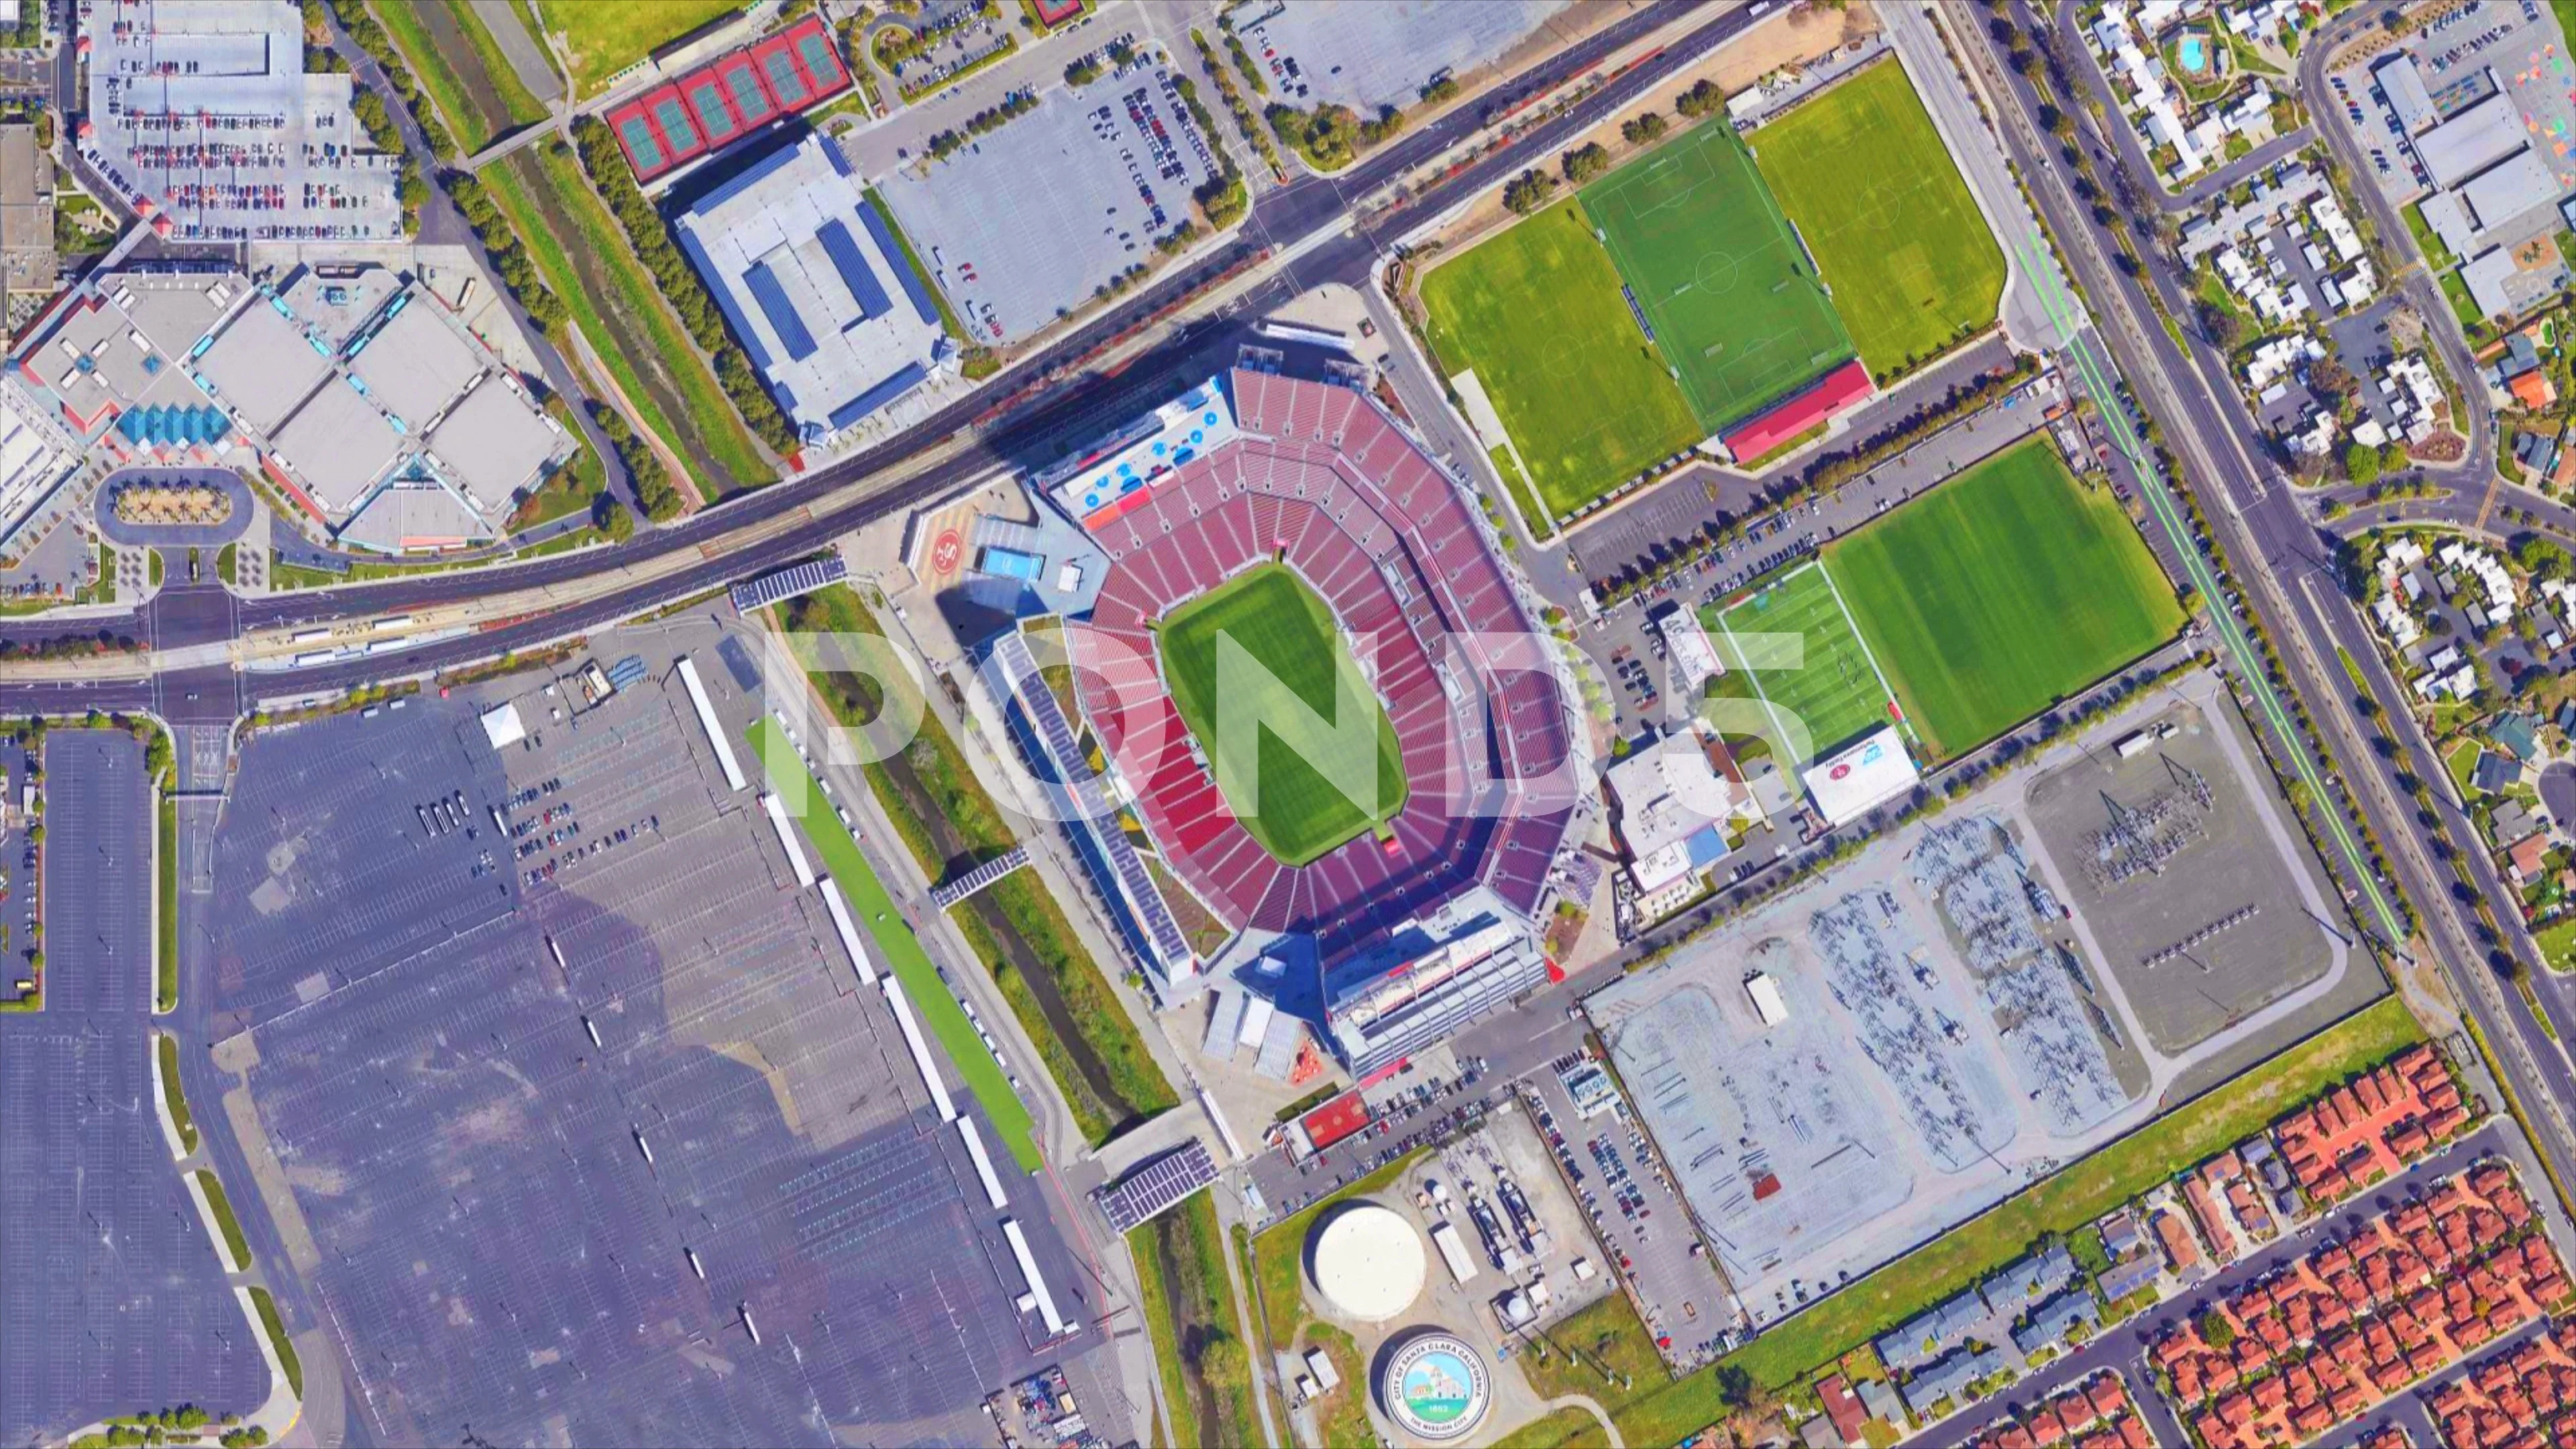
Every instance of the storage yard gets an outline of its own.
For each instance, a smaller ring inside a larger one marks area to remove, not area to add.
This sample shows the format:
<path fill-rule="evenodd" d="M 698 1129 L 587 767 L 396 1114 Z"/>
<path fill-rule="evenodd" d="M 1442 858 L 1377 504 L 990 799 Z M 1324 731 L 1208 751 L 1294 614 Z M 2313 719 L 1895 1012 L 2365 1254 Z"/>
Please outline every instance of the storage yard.
<path fill-rule="evenodd" d="M 2116 967 L 2107 978 L 2093 920 L 2067 904 L 2068 856 L 2036 826 L 2024 790 L 2067 777 L 2092 752 L 2070 744 L 2032 773 L 2011 775 L 1956 802 L 1946 814 L 1882 838 L 1824 879 L 1777 899 L 1584 1003 L 1726 1272 L 1758 1323 L 1768 1323 L 1958 1223 L 2067 1161 L 2154 1117 L 2187 1074 L 2215 1059 L 2259 1056 L 2296 1037 L 2298 1012 L 2349 1010 L 2348 993 L 2377 980 L 2337 969 L 2286 988 L 2267 1009 L 2231 1018 L 2232 1028 L 2169 1053 L 2139 1040 L 2141 986 Z M 2162 717 L 2172 701 L 2158 698 L 2124 714 L 2107 740 Z M 2171 992 L 2187 984 L 2171 972 L 2143 989 Z M 2244 869 L 2292 870 L 2277 853 Z M 2243 790 L 2231 760 L 2222 787 Z"/>
<path fill-rule="evenodd" d="M 1054 1227 L 1047 1191 L 996 1148 L 982 1162 L 940 1119 L 884 989 L 867 987 L 799 862 L 814 849 L 729 780 L 756 759 L 740 736 L 757 708 L 716 664 L 718 629 L 690 619 L 608 635 L 598 658 L 648 661 L 601 703 L 535 675 L 253 739 L 217 849 L 214 934 L 224 1064 L 243 1071 L 276 1169 L 253 1173 L 321 1307 L 349 1347 L 375 1434 L 399 1443 L 467 1419 L 499 1439 L 565 1434 L 573 1441 L 828 1443 L 835 1425 L 874 1425 L 945 1443 L 981 1433 L 980 1397 L 995 1384 L 1061 1362 L 1107 1439 L 1129 1438 L 1102 1340 L 1082 1332 L 1053 1343 L 1046 1313 L 1079 1320 L 1087 1277 Z M 673 661 L 691 654 L 730 758 L 714 749 Z M 388 1360 L 402 1363 L 401 1393 L 376 1393 L 368 1377 Z M 1049 1288 L 1024 1294 L 1023 1245 Z"/>
<path fill-rule="evenodd" d="M 1303 110 L 1334 103 L 1369 117 L 1385 106 L 1412 109 L 1427 82 L 1493 62 L 1569 5 L 1569 0 L 1245 0 L 1224 12 L 1224 21 L 1246 44 L 1275 96 Z"/>

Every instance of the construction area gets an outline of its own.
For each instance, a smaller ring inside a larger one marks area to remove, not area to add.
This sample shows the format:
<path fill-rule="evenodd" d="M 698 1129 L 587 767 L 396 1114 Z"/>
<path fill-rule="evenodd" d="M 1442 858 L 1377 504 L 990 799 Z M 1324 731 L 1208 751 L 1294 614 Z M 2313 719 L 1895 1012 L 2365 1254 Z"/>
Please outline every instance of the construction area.
<path fill-rule="evenodd" d="M 2140 1037 L 2140 1000 L 2159 1024 L 2181 1019 L 2162 999 L 2181 978 L 2172 965 L 2138 969 L 2140 932 L 2123 918 L 2106 933 L 2069 885 L 2068 852 L 2051 846 L 2074 829 L 2052 815 L 2045 834 L 2026 797 L 2112 750 L 2078 741 L 1957 801 L 1947 813 L 1884 837 L 1826 877 L 1780 897 L 1585 1001 L 1639 1112 L 1749 1315 L 1764 1325 L 1935 1236 L 2075 1158 L 2149 1120 L 2219 1062 L 2265 1054 L 2294 1037 L 2304 1016 L 2378 984 L 2377 973 L 2313 970 L 2260 1007 L 2171 1051 Z M 2215 682 L 2198 674 L 2114 720 L 2093 742 L 2121 739 L 2181 708 L 2205 708 Z M 2267 902 L 2296 901 L 2280 854 L 2251 850 L 2228 870 L 2238 881 L 2281 887 Z M 2213 801 L 2247 794 L 2228 758 L 2205 756 Z M 2216 919 L 2229 912 L 2205 882 L 2199 892 Z M 2266 837 L 2250 825 L 2238 838 L 2259 848 Z M 2160 882 L 2164 899 L 2193 898 Z M 2173 854 L 2168 871 L 2203 851 Z"/>
<path fill-rule="evenodd" d="M 957 1130 L 896 993 L 869 984 L 786 816 L 771 810 L 744 738 L 762 702 L 725 661 L 739 626 L 702 613 L 603 635 L 589 659 L 254 735 L 216 845 L 211 891 L 188 906 L 215 955 L 217 1063 L 246 1077 L 227 1105 L 249 1139 L 250 1178 L 302 1281 L 301 1314 L 346 1347 L 350 1410 L 383 1442 L 420 1442 L 464 1423 L 497 1441 L 838 1444 L 845 1434 L 934 1445 L 990 1442 L 979 1399 L 994 1386 L 1059 1364 L 1108 1442 L 1130 1438 L 1110 1343 L 1087 1327 L 1096 1296 L 1048 1186 L 1019 1168 L 974 1104 Z"/>

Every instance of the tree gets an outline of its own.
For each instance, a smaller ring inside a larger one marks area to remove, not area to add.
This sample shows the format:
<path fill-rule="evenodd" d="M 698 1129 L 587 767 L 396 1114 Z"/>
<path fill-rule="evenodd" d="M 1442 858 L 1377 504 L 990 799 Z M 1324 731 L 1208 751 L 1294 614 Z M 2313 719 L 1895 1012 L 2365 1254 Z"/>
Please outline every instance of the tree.
<path fill-rule="evenodd" d="M 1067 66 L 1064 73 L 1067 84 L 1074 87 L 1086 86 L 1099 79 L 1103 72 L 1097 59 L 1086 57 Z"/>
<path fill-rule="evenodd" d="M 1199 1347 L 1197 1361 L 1200 1378 L 1221 1394 L 1229 1386 L 1248 1381 L 1249 1359 L 1241 1342 L 1221 1329 L 1211 1329 Z"/>
<path fill-rule="evenodd" d="M 2338 410 L 2358 386 L 2357 378 L 2338 360 L 2330 354 L 2314 360 L 2309 364 L 2306 380 L 2311 391 Z"/>
<path fill-rule="evenodd" d="M 2376 449 L 2355 442 L 2347 448 L 2344 459 L 2345 470 L 2348 478 L 2356 484 L 2367 485 L 2377 480 L 2381 467 L 2380 455 Z"/>
<path fill-rule="evenodd" d="M 2241 321 L 2232 311 L 2204 298 L 2198 306 L 2198 313 L 2204 334 L 2213 345 L 2224 351 L 2231 351 L 2242 341 L 2244 329 Z"/>
<path fill-rule="evenodd" d="M 594 526 L 613 542 L 624 542 L 632 537 L 635 529 L 634 516 L 624 503 L 603 491 L 593 505 L 592 518 Z"/>
<path fill-rule="evenodd" d="M 1662 137 L 1669 130 L 1669 124 L 1659 112 L 1649 110 L 1623 123 L 1621 130 L 1624 141 L 1631 145 L 1648 144 Z"/>
<path fill-rule="evenodd" d="M 2223 1353 L 2231 1347 L 2236 1337 L 2236 1329 L 2223 1313 L 2215 1309 L 2202 1313 L 2196 1324 L 2201 1336 L 2211 1349 Z"/>
<path fill-rule="evenodd" d="M 1675 97 L 1674 108 L 1682 117 L 1695 119 L 1709 114 L 1723 107 L 1725 96 L 1712 80 L 1703 79 Z"/>
<path fill-rule="evenodd" d="M 1530 167 L 1505 185 L 1503 196 L 1505 206 L 1516 214 L 1527 215 L 1545 206 L 1559 183 L 1553 175 Z"/>
<path fill-rule="evenodd" d="M 1561 169 L 1567 184 L 1578 185 L 1607 171 L 1611 165 L 1608 151 L 1600 143 L 1594 142 L 1563 153 L 1560 159 Z"/>

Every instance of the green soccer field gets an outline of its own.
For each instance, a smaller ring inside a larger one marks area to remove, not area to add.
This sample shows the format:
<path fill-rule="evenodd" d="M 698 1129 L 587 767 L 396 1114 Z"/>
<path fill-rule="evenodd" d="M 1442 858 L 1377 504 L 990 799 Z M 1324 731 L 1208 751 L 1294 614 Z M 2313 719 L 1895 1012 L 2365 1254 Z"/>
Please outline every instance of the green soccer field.
<path fill-rule="evenodd" d="M 1714 433 L 1854 355 L 1853 343 L 1733 127 L 1713 122 L 1594 181 L 1580 193 L 1584 210 L 1602 230 L 1608 250 L 1653 325 L 1663 357 L 1679 371 L 1680 385 L 1706 432 Z"/>
<path fill-rule="evenodd" d="M 537 0 L 538 12 L 546 29 L 562 35 L 572 56 L 576 94 L 585 97 L 596 93 L 611 76 L 642 60 L 662 46 L 743 7 L 744 0 L 633 0 L 629 3 L 614 3 L 610 0 Z"/>
<path fill-rule="evenodd" d="M 1428 336 L 1445 376 L 1473 370 L 1525 463 L 1549 517 L 1530 521 L 1540 529 L 1706 435 L 1620 294 L 1620 280 L 1577 204 L 1570 199 L 1521 222 L 1428 273 L 1422 284 Z"/>
<path fill-rule="evenodd" d="M 2107 488 L 2078 485 L 2044 435 L 2000 455 L 1825 548 L 1824 558 L 1870 649 L 1888 673 L 1910 720 L 1936 758 L 1954 758 L 2175 637 L 2185 614 L 2145 542 Z"/>
<path fill-rule="evenodd" d="M 1807 735 L 1803 752 L 1790 737 L 1797 766 L 1893 721 L 1886 687 L 1824 569 L 1812 563 L 1798 567 L 1748 597 L 1721 610 L 1710 610 L 1705 623 L 1730 680 L 1756 691 L 1776 715 L 1795 722 Z"/>
<path fill-rule="evenodd" d="M 2006 275 L 2004 257 L 1903 69 L 1891 60 L 1874 65 L 1754 132 L 1752 146 L 1760 174 L 1810 250 L 1864 364 L 1882 382 L 1994 322 Z"/>
<path fill-rule="evenodd" d="M 1264 848 L 1289 865 L 1303 865 L 1399 813 L 1408 790 L 1393 726 L 1342 641 L 1326 605 L 1287 566 L 1263 565 L 1166 615 L 1158 634 L 1165 679 L 1180 716 L 1209 758 L 1227 804 Z M 1230 639 L 1275 677 L 1277 693 L 1238 686 L 1225 694 L 1224 708 L 1258 720 L 1254 750 L 1226 749 L 1219 728 L 1218 639 Z M 1348 748 L 1332 725 L 1353 709 L 1374 723 L 1375 808 L 1363 808 L 1326 773 Z"/>

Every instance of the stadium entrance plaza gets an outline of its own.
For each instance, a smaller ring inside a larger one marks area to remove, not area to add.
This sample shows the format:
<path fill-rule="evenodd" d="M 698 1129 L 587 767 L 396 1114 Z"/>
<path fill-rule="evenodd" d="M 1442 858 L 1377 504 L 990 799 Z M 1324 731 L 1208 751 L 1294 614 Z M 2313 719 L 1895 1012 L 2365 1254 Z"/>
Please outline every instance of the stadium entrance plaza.
<path fill-rule="evenodd" d="M 695 615 L 611 632 L 558 668 L 253 736 L 216 847 L 214 896 L 199 904 L 213 955 L 215 1064 L 244 1083 L 225 1094 L 252 1170 L 235 1191 L 275 1220 L 301 1287 L 289 1316 L 316 1353 L 344 1350 L 350 1409 L 382 1443 L 422 1442 L 467 1431 L 496 1442 L 837 1444 L 848 1438 L 930 1445 L 989 1443 L 981 1396 L 1049 1364 L 1062 1364 L 1091 1420 L 1113 1443 L 1130 1436 L 1113 1343 L 1087 1324 L 1102 1307 L 1056 1196 L 995 1149 L 1009 1208 L 990 1212 L 958 1132 L 941 1128 L 884 996 L 860 984 L 814 889 L 801 889 L 752 787 L 729 791 L 674 664 L 690 656 L 739 758 L 758 773 L 742 734 L 762 710 L 750 661 L 722 604 Z M 999 1223 L 1016 1218 L 1076 1333 L 1058 1344 L 1013 1304 L 1023 1285 Z M 586 657 L 605 669 L 634 654 L 645 677 L 587 708 L 572 678 Z M 527 738 L 494 746 L 480 714 L 513 703 Z M 462 823 L 432 828 L 422 810 L 463 792 Z"/>
<path fill-rule="evenodd" d="M 2037 761 L 1872 844 L 1851 861 L 1585 1000 L 1630 1093 L 1748 1314 L 1765 1325 L 1946 1230 L 2386 990 L 2382 977 L 2322 924 L 2336 913 L 2240 718 L 2213 676 L 2197 670 Z M 1757 1006 L 1755 973 L 1779 993 L 1776 1006 Z M 2148 742 L 2124 758 L 2114 746 L 2144 730 Z"/>

